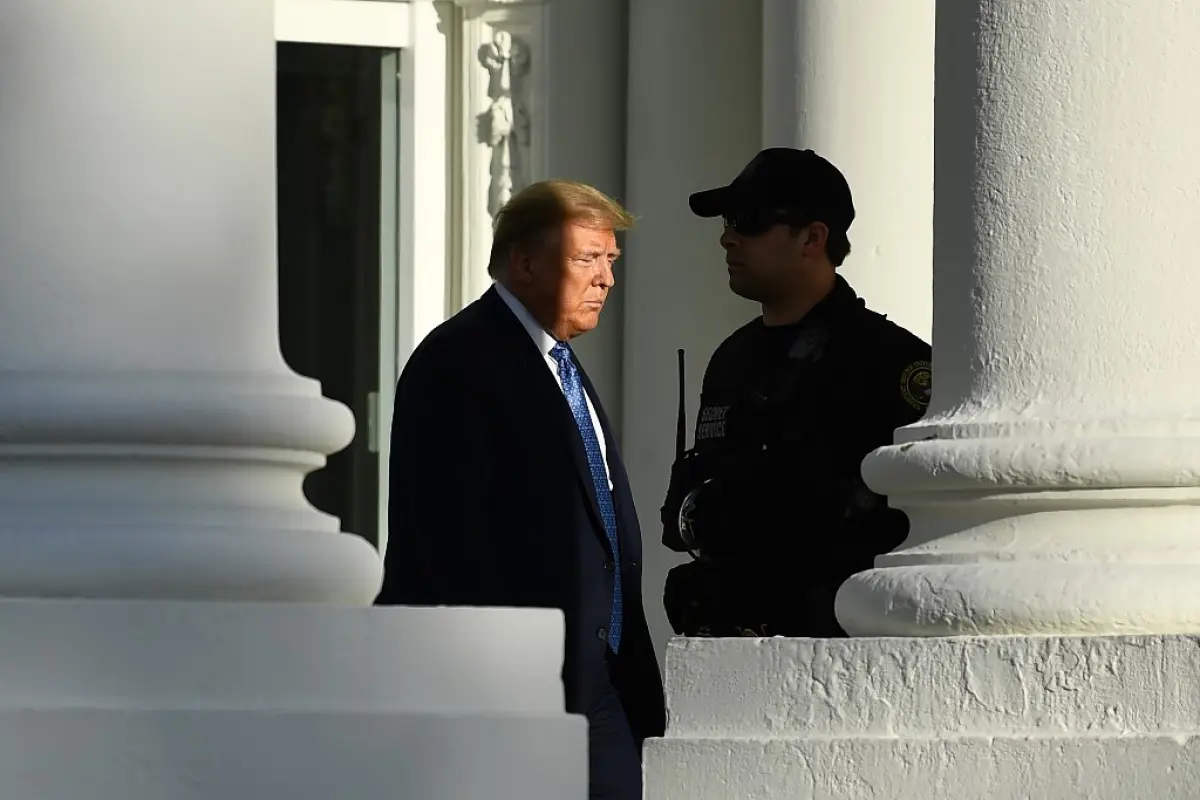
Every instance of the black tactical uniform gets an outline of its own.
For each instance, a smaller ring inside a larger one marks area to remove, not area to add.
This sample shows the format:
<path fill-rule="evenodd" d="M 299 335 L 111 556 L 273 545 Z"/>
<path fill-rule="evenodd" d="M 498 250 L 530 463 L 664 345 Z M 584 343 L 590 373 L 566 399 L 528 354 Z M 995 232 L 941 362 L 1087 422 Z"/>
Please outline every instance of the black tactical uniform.
<path fill-rule="evenodd" d="M 768 328 L 760 317 L 736 331 L 717 348 L 705 372 L 693 448 L 673 465 L 670 486 L 662 511 L 664 545 L 678 551 L 691 550 L 696 559 L 670 572 L 663 601 L 675 632 L 687 635 L 732 635 L 830 637 L 845 636 L 833 615 L 836 589 L 852 574 L 871 567 L 875 556 L 896 548 L 907 535 L 907 518 L 864 485 L 859 467 L 870 451 L 892 443 L 894 430 L 919 420 L 929 403 L 931 347 L 911 333 L 870 310 L 840 276 L 832 292 L 796 324 Z"/>

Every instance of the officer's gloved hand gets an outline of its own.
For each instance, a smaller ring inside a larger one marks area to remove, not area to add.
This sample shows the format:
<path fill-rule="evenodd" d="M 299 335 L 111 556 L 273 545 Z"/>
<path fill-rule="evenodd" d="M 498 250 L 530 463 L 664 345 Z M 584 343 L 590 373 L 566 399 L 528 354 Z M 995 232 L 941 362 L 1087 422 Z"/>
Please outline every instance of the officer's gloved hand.
<path fill-rule="evenodd" d="M 680 513 L 680 534 L 689 551 L 710 559 L 717 558 L 726 551 L 732 523 L 728 487 L 725 482 L 718 480 L 706 480 L 684 498 Z"/>
<path fill-rule="evenodd" d="M 704 482 L 703 468 L 699 457 L 694 450 L 686 453 L 672 464 L 670 481 L 666 497 L 660 511 L 660 518 L 663 530 L 662 541 L 665 546 L 677 552 L 685 552 L 689 549 L 680 530 L 681 511 L 690 494 Z"/>

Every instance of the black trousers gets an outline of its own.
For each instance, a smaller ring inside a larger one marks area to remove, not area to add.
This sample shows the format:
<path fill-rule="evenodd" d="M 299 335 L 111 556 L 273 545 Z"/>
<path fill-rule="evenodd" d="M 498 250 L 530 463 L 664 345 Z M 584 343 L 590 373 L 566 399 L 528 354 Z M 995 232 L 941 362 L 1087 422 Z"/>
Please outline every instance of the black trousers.
<path fill-rule="evenodd" d="M 586 715 L 589 725 L 589 800 L 642 800 L 642 776 L 640 752 L 612 679 L 613 657 L 610 652 L 606 668 L 602 672 L 607 678 L 595 691 L 594 698 Z"/>

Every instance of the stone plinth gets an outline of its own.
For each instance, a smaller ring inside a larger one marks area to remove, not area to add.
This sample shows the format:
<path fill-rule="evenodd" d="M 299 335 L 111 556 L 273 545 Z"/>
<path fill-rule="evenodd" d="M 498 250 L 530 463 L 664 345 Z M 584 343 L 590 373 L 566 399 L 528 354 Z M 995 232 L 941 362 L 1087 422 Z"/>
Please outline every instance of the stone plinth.
<path fill-rule="evenodd" d="M 655 800 L 924 800 L 1083 800 L 1193 800 L 1200 786 L 1200 637 L 952 637 L 836 640 L 780 639 L 675 640 L 667 652 L 669 727 L 666 738 L 648 743 L 646 797 Z"/>
<path fill-rule="evenodd" d="M 560 800 L 587 796 L 586 720 L 564 715 L 561 677 L 563 620 L 560 612 L 498 609 L 355 609 L 313 604 L 278 604 L 57 600 L 0 600 L 0 796 L 14 800 L 190 800 L 271 798 L 373 800 L 384 797 L 429 800 Z"/>

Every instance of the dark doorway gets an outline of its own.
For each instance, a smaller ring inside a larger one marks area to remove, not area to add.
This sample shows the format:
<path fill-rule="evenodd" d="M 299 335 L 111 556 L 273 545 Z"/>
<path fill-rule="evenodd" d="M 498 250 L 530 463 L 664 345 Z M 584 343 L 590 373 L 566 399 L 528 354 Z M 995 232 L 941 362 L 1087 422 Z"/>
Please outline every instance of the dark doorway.
<path fill-rule="evenodd" d="M 346 404 L 354 413 L 357 429 L 352 445 L 329 458 L 327 467 L 308 476 L 303 487 L 312 505 L 341 519 L 342 529 L 359 535 L 379 546 L 379 454 L 371 439 L 380 374 L 381 158 L 381 70 L 385 59 L 396 50 L 298 43 L 277 44 L 277 134 L 280 339 L 283 357 L 293 370 L 320 381 L 324 395 Z"/>

